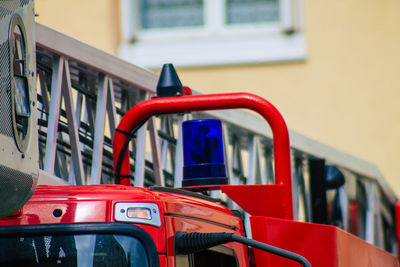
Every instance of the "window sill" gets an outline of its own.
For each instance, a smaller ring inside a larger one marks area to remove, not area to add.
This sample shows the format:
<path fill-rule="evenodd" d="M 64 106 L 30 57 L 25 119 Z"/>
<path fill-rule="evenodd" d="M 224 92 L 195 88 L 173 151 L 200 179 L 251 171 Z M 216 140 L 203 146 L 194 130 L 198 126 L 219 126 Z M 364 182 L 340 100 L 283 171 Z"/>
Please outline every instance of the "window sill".
<path fill-rule="evenodd" d="M 171 40 L 165 39 L 153 39 L 140 41 L 133 44 L 125 44 L 121 45 L 119 52 L 120 57 L 134 64 L 149 68 L 159 68 L 165 63 L 169 62 L 179 67 L 192 67 L 247 64 L 255 64 L 303 60 L 306 58 L 304 34 L 298 33 L 287 35 L 280 33 L 271 33 L 267 34 L 245 34 L 238 36 L 216 36 L 192 38 L 180 38 Z"/>

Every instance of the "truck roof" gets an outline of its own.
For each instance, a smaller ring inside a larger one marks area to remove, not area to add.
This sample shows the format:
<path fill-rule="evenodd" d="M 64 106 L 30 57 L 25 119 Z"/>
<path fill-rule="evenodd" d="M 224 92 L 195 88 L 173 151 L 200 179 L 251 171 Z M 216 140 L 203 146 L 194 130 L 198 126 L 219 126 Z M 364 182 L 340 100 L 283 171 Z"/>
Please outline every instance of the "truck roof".
<path fill-rule="evenodd" d="M 116 185 L 93 185 L 71 186 L 52 186 L 40 185 L 36 190 L 32 197 L 20 211 L 12 216 L 0 220 L 0 225 L 38 224 L 51 223 L 96 222 L 115 222 L 115 203 L 153 203 L 157 204 L 160 211 L 161 218 L 165 215 L 179 216 L 212 222 L 227 228 L 242 231 L 241 219 L 233 215 L 231 210 L 222 205 L 218 201 L 202 195 L 183 190 L 163 188 L 143 188 L 130 186 Z"/>

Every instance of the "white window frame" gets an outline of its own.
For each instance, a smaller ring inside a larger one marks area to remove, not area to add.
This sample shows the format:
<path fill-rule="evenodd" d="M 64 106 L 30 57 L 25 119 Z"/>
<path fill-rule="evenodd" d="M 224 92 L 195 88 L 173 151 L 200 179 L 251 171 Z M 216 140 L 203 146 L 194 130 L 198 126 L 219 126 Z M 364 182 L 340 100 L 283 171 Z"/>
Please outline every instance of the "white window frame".
<path fill-rule="evenodd" d="M 281 19 L 280 23 L 239 25 L 224 25 L 221 17 L 224 12 L 224 0 L 205 0 L 204 26 L 198 27 L 189 27 L 174 29 L 153 29 L 140 31 L 140 14 L 131 14 L 135 11 L 139 12 L 139 0 L 120 0 L 122 40 L 119 52 L 119 56 L 128 61 L 149 68 L 159 68 L 165 63 L 170 62 L 177 66 L 184 67 L 193 67 L 223 65 L 254 64 L 275 62 L 304 60 L 306 56 L 304 35 L 302 31 L 303 25 L 303 6 L 302 0 L 280 0 L 280 13 Z"/>

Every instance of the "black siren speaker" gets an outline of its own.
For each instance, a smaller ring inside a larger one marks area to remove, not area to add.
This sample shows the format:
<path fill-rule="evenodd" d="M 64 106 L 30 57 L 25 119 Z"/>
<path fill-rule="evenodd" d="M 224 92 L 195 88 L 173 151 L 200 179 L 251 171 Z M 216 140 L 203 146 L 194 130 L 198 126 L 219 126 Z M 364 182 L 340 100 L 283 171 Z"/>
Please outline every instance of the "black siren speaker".
<path fill-rule="evenodd" d="M 38 176 L 38 151 L 36 89 L 36 72 L 34 18 L 34 5 L 33 0 L 0 0 L 0 7 L 0 218 L 9 216 L 17 212 L 28 201 L 36 187 Z"/>

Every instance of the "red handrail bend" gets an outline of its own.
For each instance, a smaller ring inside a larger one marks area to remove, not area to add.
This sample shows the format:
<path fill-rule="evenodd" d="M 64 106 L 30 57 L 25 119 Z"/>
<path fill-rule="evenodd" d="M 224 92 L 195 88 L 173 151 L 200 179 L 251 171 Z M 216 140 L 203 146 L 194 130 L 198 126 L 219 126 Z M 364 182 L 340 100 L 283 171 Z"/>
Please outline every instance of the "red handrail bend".
<path fill-rule="evenodd" d="M 267 216 L 288 219 L 293 219 L 291 176 L 291 169 L 290 150 L 288 130 L 283 118 L 277 109 L 270 103 L 266 100 L 258 96 L 247 93 L 231 93 L 227 94 L 191 95 L 155 98 L 144 101 L 131 108 L 121 120 L 115 133 L 113 142 L 114 158 L 114 169 L 117 174 L 116 168 L 119 155 L 122 152 L 123 156 L 120 165 L 120 184 L 130 185 L 130 181 L 129 177 L 131 173 L 129 161 L 129 154 L 128 150 L 122 151 L 124 145 L 128 137 L 126 133 L 130 133 L 134 129 L 153 115 L 190 112 L 210 110 L 233 109 L 249 109 L 258 113 L 263 116 L 270 126 L 273 134 L 273 140 L 275 172 L 275 178 L 276 184 L 268 185 L 220 185 L 207 187 L 208 190 L 216 189 L 220 189 L 243 208 L 247 212 L 254 216 Z M 192 190 L 204 189 L 205 187 L 192 187 Z"/>

